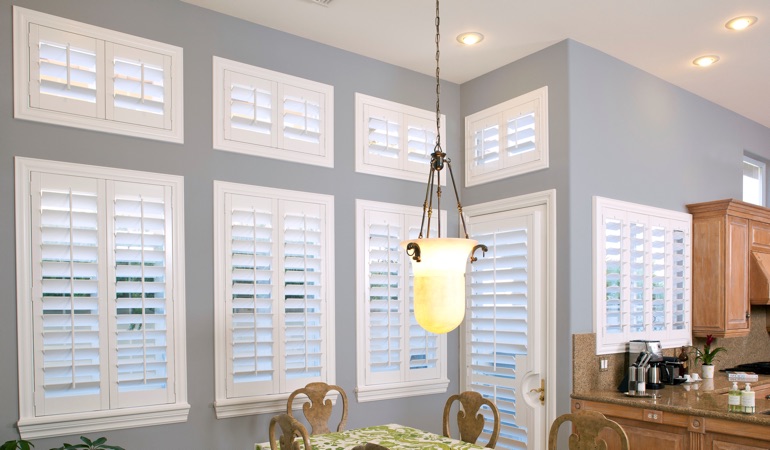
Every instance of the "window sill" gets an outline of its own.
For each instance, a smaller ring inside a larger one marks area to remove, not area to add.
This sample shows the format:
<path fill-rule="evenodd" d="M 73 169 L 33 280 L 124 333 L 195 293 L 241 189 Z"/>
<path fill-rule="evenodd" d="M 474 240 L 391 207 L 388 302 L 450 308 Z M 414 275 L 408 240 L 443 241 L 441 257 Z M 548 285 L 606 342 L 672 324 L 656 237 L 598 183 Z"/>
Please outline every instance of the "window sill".
<path fill-rule="evenodd" d="M 365 402 L 423 395 L 445 393 L 448 387 L 449 379 L 441 379 L 439 380 L 432 380 L 415 382 L 399 383 L 371 386 L 358 386 L 356 389 L 356 397 L 359 402 Z"/>
<path fill-rule="evenodd" d="M 65 435 L 82 434 L 120 429 L 186 422 L 189 414 L 190 407 L 189 403 L 178 403 L 176 404 L 137 408 L 131 408 L 127 410 L 96 411 L 92 412 L 20 419 L 18 423 L 19 433 L 23 439 L 31 439 L 52 437 Z"/>

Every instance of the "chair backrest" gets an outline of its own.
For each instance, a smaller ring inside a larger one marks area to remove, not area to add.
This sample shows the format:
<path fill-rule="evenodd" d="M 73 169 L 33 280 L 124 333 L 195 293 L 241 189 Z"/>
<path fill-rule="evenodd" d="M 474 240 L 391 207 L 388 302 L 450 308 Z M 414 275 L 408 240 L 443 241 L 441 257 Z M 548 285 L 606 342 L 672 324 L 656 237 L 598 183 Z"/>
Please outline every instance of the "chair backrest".
<path fill-rule="evenodd" d="M 336 431 L 343 431 L 346 423 L 348 411 L 348 401 L 345 393 L 343 389 L 335 385 L 331 385 L 321 382 L 314 382 L 292 392 L 287 401 L 287 414 L 292 415 L 292 404 L 295 397 L 300 394 L 306 394 L 310 401 L 303 404 L 303 411 L 306 419 L 311 426 L 311 435 L 321 434 L 330 432 L 328 422 L 332 414 L 333 406 L 331 400 L 323 400 L 329 391 L 334 390 L 338 391 L 342 400 L 342 415 L 341 420 L 337 427 Z"/>
<path fill-rule="evenodd" d="M 629 450 L 629 443 L 628 438 L 625 432 L 617 422 L 606 418 L 603 414 L 595 411 L 581 411 L 571 414 L 565 414 L 557 418 L 550 428 L 548 446 L 548 450 L 556 450 L 558 433 L 560 425 L 566 421 L 570 421 L 573 426 L 572 433 L 569 437 L 569 450 L 607 450 L 609 444 L 598 434 L 605 428 L 615 431 L 618 435 L 620 439 L 620 450 Z"/>
<path fill-rule="evenodd" d="M 352 450 L 390 450 L 390 449 L 384 446 L 374 443 L 367 443 L 364 445 L 359 445 L 355 446 Z"/>
<path fill-rule="evenodd" d="M 462 407 L 457 414 L 457 424 L 461 435 L 460 439 L 465 442 L 475 444 L 484 427 L 484 416 L 478 412 L 482 405 L 488 405 L 493 415 L 494 421 L 492 433 L 486 447 L 490 448 L 494 448 L 500 433 L 500 419 L 499 412 L 495 404 L 489 400 L 482 397 L 478 392 L 470 391 L 466 391 L 461 393 L 450 396 L 445 405 L 443 416 L 443 435 L 450 438 L 449 416 L 452 405 L 454 401 L 459 401 Z"/>
<path fill-rule="evenodd" d="M 269 438 L 271 450 L 278 450 L 276 447 L 275 430 L 276 426 L 280 427 L 282 433 L 278 440 L 279 450 L 292 450 L 299 449 L 299 442 L 295 442 L 295 437 L 302 437 L 305 450 L 313 450 L 309 441 L 309 437 L 306 428 L 302 424 L 290 415 L 284 413 L 274 416 L 271 420 L 269 426 Z"/>

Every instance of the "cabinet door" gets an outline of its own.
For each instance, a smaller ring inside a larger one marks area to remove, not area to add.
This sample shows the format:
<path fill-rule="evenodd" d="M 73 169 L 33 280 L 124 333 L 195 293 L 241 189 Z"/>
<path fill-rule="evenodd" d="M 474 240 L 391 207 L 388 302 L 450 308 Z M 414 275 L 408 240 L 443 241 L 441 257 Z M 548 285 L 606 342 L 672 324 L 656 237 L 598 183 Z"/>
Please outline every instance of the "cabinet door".
<path fill-rule="evenodd" d="M 715 434 L 711 433 L 707 435 L 705 449 L 710 450 L 767 450 L 770 446 L 770 442 L 743 437 L 720 434 Z"/>
<path fill-rule="evenodd" d="M 626 433 L 629 441 L 629 447 L 632 449 L 651 449 L 684 450 L 688 448 L 687 444 L 688 434 L 687 429 L 665 425 L 613 418 L 620 424 Z M 604 430 L 599 434 L 608 442 L 608 449 L 620 449 L 620 443 L 616 433 Z"/>
<path fill-rule="evenodd" d="M 725 280 L 725 336 L 737 335 L 733 331 L 739 331 L 748 330 L 749 326 L 748 311 L 749 311 L 748 276 L 749 220 L 732 216 L 727 216 L 727 230 Z"/>
<path fill-rule="evenodd" d="M 770 223 L 766 223 L 753 220 L 750 223 L 750 228 L 751 250 L 766 252 L 770 252 Z"/>

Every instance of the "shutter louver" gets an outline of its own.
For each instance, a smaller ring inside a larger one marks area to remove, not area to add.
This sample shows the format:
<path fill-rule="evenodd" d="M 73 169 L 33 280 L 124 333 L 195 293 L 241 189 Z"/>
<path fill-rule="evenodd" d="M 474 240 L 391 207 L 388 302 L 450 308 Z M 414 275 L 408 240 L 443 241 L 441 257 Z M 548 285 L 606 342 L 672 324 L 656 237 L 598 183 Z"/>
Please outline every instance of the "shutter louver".
<path fill-rule="evenodd" d="M 283 229 L 283 260 L 284 318 L 285 333 L 284 340 L 286 360 L 285 366 L 287 383 L 301 380 L 301 385 L 305 385 L 307 379 L 321 379 L 323 368 L 323 321 L 324 309 L 321 284 L 322 276 L 321 270 L 323 261 L 322 220 L 320 207 L 312 205 L 288 201 L 283 203 L 282 211 Z"/>
<path fill-rule="evenodd" d="M 102 351 L 103 337 L 99 319 L 100 309 L 99 252 L 100 246 L 97 183 L 90 180 L 86 183 L 73 183 L 70 177 L 42 177 L 41 186 L 34 190 L 40 203 L 34 210 L 39 211 L 39 264 L 33 270 L 39 295 L 35 327 L 40 330 L 37 336 L 42 341 L 40 347 L 35 346 L 37 365 L 41 378 L 36 403 L 42 414 L 55 414 L 72 410 L 87 411 L 100 409 L 104 384 L 101 364 L 106 356 Z"/>
<path fill-rule="evenodd" d="M 230 218 L 230 289 L 231 337 L 231 357 L 228 362 L 232 376 L 232 396 L 244 396 L 263 385 L 268 391 L 278 386 L 276 373 L 275 346 L 277 333 L 274 288 L 274 271 L 275 267 L 273 214 L 271 201 L 267 199 L 233 196 Z"/>
<path fill-rule="evenodd" d="M 97 54 L 101 43 L 91 38 L 42 26 L 30 24 L 30 43 L 33 62 L 31 66 L 31 79 L 38 82 L 38 89 L 31 92 L 31 105 L 35 107 L 91 117 L 97 117 L 99 109 L 97 105 L 97 89 L 100 84 L 97 80 Z"/>
<path fill-rule="evenodd" d="M 322 93 L 287 85 L 283 85 L 282 90 L 283 94 L 282 103 L 282 111 L 283 115 L 282 128 L 283 148 L 316 155 L 321 154 L 321 135 L 323 127 L 321 114 L 324 109 Z"/>
<path fill-rule="evenodd" d="M 171 220 L 164 187 L 115 182 L 113 206 L 114 295 L 115 327 L 115 362 L 117 393 L 121 405 L 134 404 L 163 403 L 167 402 L 166 393 L 170 376 L 168 364 L 170 350 L 169 309 L 172 301 L 169 290 L 169 262 L 167 257 L 168 227 Z"/>

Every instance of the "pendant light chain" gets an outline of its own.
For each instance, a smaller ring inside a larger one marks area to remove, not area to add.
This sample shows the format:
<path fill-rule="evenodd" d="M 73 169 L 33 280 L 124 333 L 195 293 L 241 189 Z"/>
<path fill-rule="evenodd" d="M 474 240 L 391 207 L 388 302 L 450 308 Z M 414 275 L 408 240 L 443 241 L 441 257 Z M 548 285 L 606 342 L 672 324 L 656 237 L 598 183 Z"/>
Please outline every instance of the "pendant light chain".
<path fill-rule="evenodd" d="M 436 0 L 436 14 L 435 21 L 436 33 L 435 37 L 436 51 L 435 55 L 436 65 L 436 124 L 437 133 L 436 142 L 436 148 L 440 150 L 441 149 L 440 126 L 440 67 L 439 63 L 440 57 L 440 25 L 439 4 L 439 0 Z"/>

